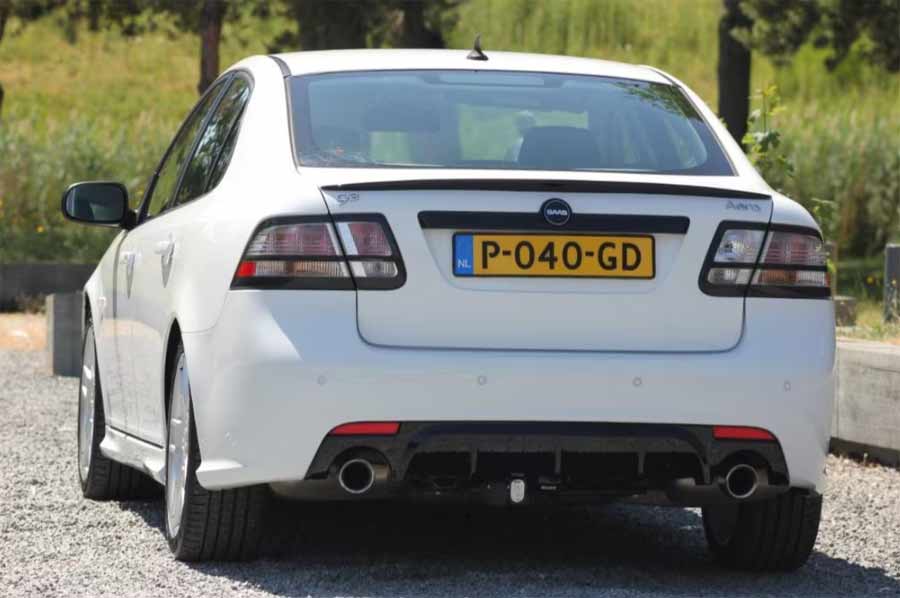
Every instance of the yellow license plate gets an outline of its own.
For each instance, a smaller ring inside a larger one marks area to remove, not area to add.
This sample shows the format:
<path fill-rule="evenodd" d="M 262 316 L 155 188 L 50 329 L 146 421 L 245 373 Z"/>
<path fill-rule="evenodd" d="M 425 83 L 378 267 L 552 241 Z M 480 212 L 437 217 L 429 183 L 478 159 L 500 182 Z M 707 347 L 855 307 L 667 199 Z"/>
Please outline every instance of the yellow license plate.
<path fill-rule="evenodd" d="M 456 276 L 537 277 L 579 277 L 651 279 L 655 276 L 655 250 L 654 237 L 649 235 L 593 235 L 466 233 L 456 233 L 453 239 L 453 271 Z"/>

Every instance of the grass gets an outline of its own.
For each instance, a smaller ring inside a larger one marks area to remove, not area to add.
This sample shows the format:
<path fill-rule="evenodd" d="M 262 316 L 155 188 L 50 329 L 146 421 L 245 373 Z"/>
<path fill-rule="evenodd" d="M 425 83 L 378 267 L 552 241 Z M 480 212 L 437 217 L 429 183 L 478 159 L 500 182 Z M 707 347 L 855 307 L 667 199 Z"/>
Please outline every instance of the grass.
<path fill-rule="evenodd" d="M 857 321 L 855 326 L 841 328 L 838 333 L 839 337 L 860 340 L 887 342 L 893 344 L 900 344 L 900 320 L 886 324 L 883 319 L 883 311 L 881 302 L 869 300 L 861 300 L 857 306 Z"/>
<path fill-rule="evenodd" d="M 848 295 L 870 301 L 881 301 L 883 297 L 884 261 L 883 254 L 864 258 L 852 258 L 840 259 L 837 270 L 837 290 L 839 295 Z"/>
<path fill-rule="evenodd" d="M 77 44 L 70 44 L 59 25 L 60 14 L 52 14 L 24 28 L 13 20 L 0 47 L 0 78 L 6 90 L 0 134 L 0 260 L 96 261 L 109 240 L 109 232 L 64 224 L 58 213 L 59 196 L 68 182 L 108 177 L 126 182 L 134 197 L 139 197 L 146 180 L 185 113 L 196 100 L 199 41 L 163 19 L 150 32 L 128 39 L 113 31 L 78 32 Z M 885 241 L 896 238 L 900 223 L 900 79 L 869 67 L 855 53 L 834 72 L 825 71 L 822 50 L 803 48 L 788 65 L 777 66 L 765 58 L 753 58 L 753 87 L 778 83 L 788 111 L 779 120 L 787 152 L 797 164 L 795 179 L 775 182 L 788 194 L 811 207 L 817 199 L 836 201 L 839 220 L 837 231 L 842 256 L 877 255 Z M 468 48 L 479 31 L 488 54 L 495 49 L 561 53 L 655 65 L 679 77 L 715 108 L 717 25 L 722 3 L 718 0 L 551 0 L 471 0 L 461 6 L 457 23 L 447 36 L 451 47 Z M 273 17 L 262 20 L 247 18 L 226 24 L 221 51 L 223 68 L 245 56 L 266 52 L 266 47 L 288 24 Z"/>
<path fill-rule="evenodd" d="M 80 32 L 75 46 L 68 42 L 52 14 L 24 28 L 13 21 L 0 47 L 0 78 L 6 93 L 0 125 L 0 240 L 0 261 L 36 261 L 89 262 L 98 260 L 112 238 L 110 230 L 66 224 L 59 213 L 59 198 L 68 184 L 77 180 L 111 179 L 125 182 L 136 204 L 150 175 L 181 120 L 197 99 L 198 40 L 181 33 L 163 19 L 154 31 L 129 39 L 114 31 Z M 263 53 L 280 25 L 272 21 L 248 20 L 226 24 L 221 52 L 224 67 L 248 55 Z"/>

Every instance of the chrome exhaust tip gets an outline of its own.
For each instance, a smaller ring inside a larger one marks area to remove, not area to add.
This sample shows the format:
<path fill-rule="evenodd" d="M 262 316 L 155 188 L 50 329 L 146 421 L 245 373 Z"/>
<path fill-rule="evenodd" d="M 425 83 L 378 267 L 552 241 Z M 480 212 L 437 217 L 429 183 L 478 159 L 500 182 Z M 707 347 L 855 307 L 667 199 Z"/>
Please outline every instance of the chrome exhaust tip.
<path fill-rule="evenodd" d="M 376 477 L 376 473 L 372 463 L 365 459 L 357 458 L 349 460 L 342 465 L 338 474 L 338 480 L 342 489 L 351 494 L 358 495 L 366 493 L 373 487 Z"/>
<path fill-rule="evenodd" d="M 757 491 L 760 481 L 760 476 L 757 470 L 752 466 L 745 464 L 738 464 L 733 467 L 726 473 L 724 486 L 727 494 L 732 498 L 740 500 L 749 498 Z"/>

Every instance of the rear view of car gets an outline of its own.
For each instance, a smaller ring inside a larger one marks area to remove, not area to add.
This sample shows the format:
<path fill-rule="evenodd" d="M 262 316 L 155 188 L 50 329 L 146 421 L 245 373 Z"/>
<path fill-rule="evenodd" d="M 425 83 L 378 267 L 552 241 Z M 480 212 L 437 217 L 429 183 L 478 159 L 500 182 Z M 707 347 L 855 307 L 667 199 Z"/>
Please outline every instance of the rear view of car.
<path fill-rule="evenodd" d="M 190 503 L 192 490 L 224 498 L 251 489 L 299 500 L 415 500 L 483 503 L 511 507 L 584 505 L 617 500 L 702 507 L 709 545 L 723 563 L 750 569 L 792 569 L 806 561 L 817 534 L 831 406 L 834 341 L 833 315 L 821 232 L 805 209 L 768 188 L 699 97 L 655 69 L 566 58 L 496 53 L 476 64 L 459 52 L 328 52 L 248 59 L 255 83 L 245 118 L 260 129 L 242 130 L 234 153 L 243 173 L 281 172 L 267 195 L 249 202 L 246 183 L 224 176 L 215 214 L 197 228 L 218 250 L 186 267 L 207 272 L 202 293 L 210 324 L 180 331 L 191 380 L 180 382 L 197 453 L 184 449 L 187 498 L 167 497 L 167 509 Z M 173 547 L 180 558 L 217 557 L 215 550 L 180 549 L 177 530 Z M 290 148 L 263 145 L 281 126 L 290 131 Z M 197 523 L 198 534 L 214 533 L 214 525 Z"/>

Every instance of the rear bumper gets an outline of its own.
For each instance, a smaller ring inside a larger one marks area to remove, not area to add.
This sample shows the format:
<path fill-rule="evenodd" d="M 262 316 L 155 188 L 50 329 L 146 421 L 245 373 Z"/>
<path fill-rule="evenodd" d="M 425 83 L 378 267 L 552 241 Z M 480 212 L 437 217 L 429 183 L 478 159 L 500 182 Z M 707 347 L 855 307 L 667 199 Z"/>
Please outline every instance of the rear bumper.
<path fill-rule="evenodd" d="M 510 484 L 519 479 L 527 490 L 526 504 L 576 504 L 635 497 L 643 501 L 696 506 L 730 500 L 724 488 L 729 469 L 741 463 L 758 468 L 764 478 L 752 498 L 768 497 L 788 489 L 787 467 L 778 441 L 715 440 L 711 427 L 658 424 L 630 424 L 571 422 L 404 422 L 395 436 L 329 436 L 323 440 L 304 481 L 273 484 L 276 492 L 286 497 L 316 500 L 347 500 L 397 498 L 437 501 L 474 502 L 501 505 L 510 503 Z M 343 464 L 363 458 L 380 471 L 371 488 L 362 494 L 351 493 L 341 486 L 338 478 Z"/>
<path fill-rule="evenodd" d="M 316 456 L 331 428 L 351 421 L 450 422 L 523 422 L 657 424 L 685 426 L 742 425 L 768 429 L 778 438 L 790 486 L 820 490 L 831 420 L 834 343 L 832 303 L 827 301 L 748 299 L 743 338 L 734 350 L 717 353 L 628 353 L 393 349 L 372 346 L 362 341 L 356 328 L 354 293 L 337 292 L 242 291 L 230 293 L 216 328 L 184 335 L 202 460 L 197 477 L 206 488 L 215 489 L 260 483 L 295 482 L 322 473 Z"/>

